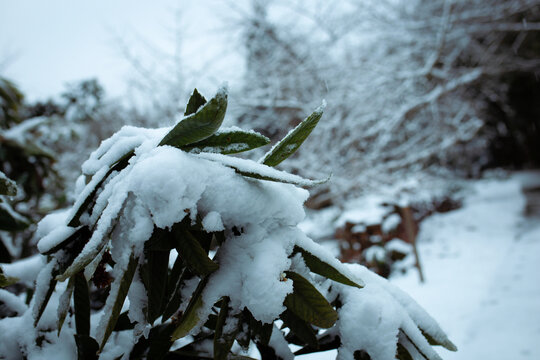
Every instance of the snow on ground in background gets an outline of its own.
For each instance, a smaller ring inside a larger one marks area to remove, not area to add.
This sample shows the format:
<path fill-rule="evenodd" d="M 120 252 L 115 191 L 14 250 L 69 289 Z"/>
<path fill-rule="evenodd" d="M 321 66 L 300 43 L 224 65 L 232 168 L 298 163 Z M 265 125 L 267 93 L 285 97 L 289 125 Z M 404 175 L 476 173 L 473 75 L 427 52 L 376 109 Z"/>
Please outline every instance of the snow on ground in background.
<path fill-rule="evenodd" d="M 523 215 L 525 199 L 521 191 L 522 177 L 514 176 L 508 180 L 502 181 L 487 180 L 478 182 L 473 186 L 475 192 L 468 197 L 462 209 L 432 216 L 422 223 L 418 241 L 420 256 L 426 280 L 426 284 L 419 284 L 417 273 L 413 271 L 404 276 L 393 278 L 392 282 L 410 294 L 438 321 L 460 350 L 455 353 L 439 349 L 442 357 L 447 360 L 470 359 L 511 359 L 515 360 L 540 359 L 540 284 L 538 272 L 540 261 L 540 219 L 526 219 Z"/>

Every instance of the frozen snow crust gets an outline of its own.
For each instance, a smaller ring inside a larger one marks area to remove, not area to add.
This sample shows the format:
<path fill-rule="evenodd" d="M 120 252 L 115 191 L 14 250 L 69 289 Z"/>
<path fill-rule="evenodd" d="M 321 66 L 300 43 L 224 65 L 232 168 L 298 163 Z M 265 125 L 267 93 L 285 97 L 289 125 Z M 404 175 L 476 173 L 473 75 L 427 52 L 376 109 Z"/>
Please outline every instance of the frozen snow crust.
<path fill-rule="evenodd" d="M 342 264 L 304 234 L 296 225 L 305 217 L 303 205 L 309 192 L 296 186 L 316 183 L 274 169 L 264 164 L 264 159 L 281 160 L 291 153 L 268 154 L 259 162 L 194 151 L 186 152 L 181 147 L 162 144 L 178 127 L 151 130 L 126 126 L 103 143 L 82 166 L 83 174 L 78 184 L 79 195 L 71 210 L 47 216 L 40 225 L 38 249 L 49 257 L 36 278 L 36 291 L 30 305 L 5 290 L 0 290 L 0 301 L 10 304 L 17 316 L 0 320 L 0 358 L 12 359 L 73 358 L 89 347 L 100 352 L 100 359 L 129 358 L 130 350 L 141 337 L 152 338 L 159 330 L 177 352 L 185 348 L 223 360 L 233 353 L 250 353 L 249 343 L 271 349 L 283 359 L 295 358 L 288 344 L 292 332 L 306 345 L 300 351 L 317 351 L 318 344 L 329 339 L 337 345 L 339 359 L 354 359 L 357 351 L 366 351 L 372 360 L 393 359 L 403 351 L 430 359 L 439 359 L 422 332 L 433 342 L 453 349 L 452 344 L 433 319 L 405 294 L 361 266 Z M 81 287 L 94 277 L 99 266 L 113 276 L 105 306 L 89 315 L 89 329 L 85 330 L 80 319 L 68 312 L 71 306 L 77 313 L 88 300 L 80 299 Z M 299 128 L 283 139 L 288 142 L 272 149 L 297 149 L 307 135 Z M 132 326 L 126 330 L 113 331 L 120 313 L 126 311 Z M 214 347 L 198 339 L 209 334 L 214 338 Z M 317 111 L 308 118 L 312 131 L 314 117 L 323 115 Z M 283 320 L 286 330 L 280 330 L 273 322 Z M 225 96 L 222 89 L 208 104 Z M 250 148 L 248 139 L 244 145 L 227 147 L 241 149 Z M 185 120 L 205 111 L 205 105 Z M 186 136 L 176 134 L 175 141 Z M 37 337 L 45 338 L 38 346 Z"/>

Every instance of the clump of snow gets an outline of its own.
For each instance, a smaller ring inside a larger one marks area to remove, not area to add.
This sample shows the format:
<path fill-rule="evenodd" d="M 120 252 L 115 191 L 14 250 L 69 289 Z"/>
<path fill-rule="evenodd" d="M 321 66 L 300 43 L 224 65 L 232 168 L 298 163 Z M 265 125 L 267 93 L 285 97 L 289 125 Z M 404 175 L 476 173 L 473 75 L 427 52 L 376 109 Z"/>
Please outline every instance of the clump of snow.
<path fill-rule="evenodd" d="M 398 227 L 401 222 L 401 218 L 398 214 L 394 213 L 385 218 L 382 224 L 382 229 L 383 233 L 388 233 L 394 230 Z"/>
<path fill-rule="evenodd" d="M 221 217 L 219 213 L 215 211 L 211 211 L 204 217 L 202 222 L 204 229 L 208 232 L 215 232 L 224 230 L 225 228 L 221 219 Z"/>

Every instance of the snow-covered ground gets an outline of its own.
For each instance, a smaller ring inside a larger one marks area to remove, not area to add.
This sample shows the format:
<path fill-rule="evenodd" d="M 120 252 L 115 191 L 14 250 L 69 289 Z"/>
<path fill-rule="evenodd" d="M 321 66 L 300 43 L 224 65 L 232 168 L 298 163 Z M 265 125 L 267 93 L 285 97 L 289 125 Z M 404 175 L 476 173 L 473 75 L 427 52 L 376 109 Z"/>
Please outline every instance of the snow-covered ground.
<path fill-rule="evenodd" d="M 473 184 L 473 193 L 467 196 L 463 208 L 449 213 L 432 216 L 422 223 L 418 241 L 420 256 L 426 280 L 424 284 L 419 283 L 417 274 L 413 271 L 391 280 L 416 299 L 442 326 L 459 349 L 456 354 L 442 349 L 438 352 L 446 360 L 469 359 L 514 359 L 540 359 L 540 222 L 540 218 L 524 217 L 526 201 L 521 189 L 525 182 L 530 185 L 535 176 L 540 181 L 540 174 L 516 175 L 506 180 L 485 180 Z"/>
<path fill-rule="evenodd" d="M 540 214 L 527 217 L 524 213 L 527 202 L 522 188 L 540 187 L 540 172 L 516 174 L 507 179 L 495 179 L 472 182 L 465 196 L 463 207 L 455 211 L 434 215 L 422 222 L 418 240 L 418 248 L 426 282 L 421 284 L 415 268 L 402 275 L 395 276 L 390 280 L 407 292 L 437 320 L 459 349 L 454 353 L 437 346 L 437 350 L 444 360 L 488 359 L 493 360 L 525 360 L 540 359 L 540 228 Z M 335 358 L 336 350 L 322 353 L 299 356 L 301 360 L 326 360 Z M 314 223 L 309 219 L 301 225 L 314 237 L 319 227 Z M 336 253 L 335 243 L 325 242 L 327 249 Z"/>

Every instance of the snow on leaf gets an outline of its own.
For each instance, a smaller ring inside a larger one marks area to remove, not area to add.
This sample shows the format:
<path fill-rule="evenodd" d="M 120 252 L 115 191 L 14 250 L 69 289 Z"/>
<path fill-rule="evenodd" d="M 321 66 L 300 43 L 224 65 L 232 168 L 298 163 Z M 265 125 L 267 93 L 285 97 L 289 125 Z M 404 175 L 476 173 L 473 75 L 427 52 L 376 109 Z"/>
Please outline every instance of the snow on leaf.
<path fill-rule="evenodd" d="M 208 152 L 213 153 L 230 154 L 242 152 L 251 150 L 268 144 L 271 141 L 265 136 L 252 131 L 246 131 L 238 129 L 233 131 L 219 132 L 201 141 L 184 146 L 180 149 L 193 153 Z"/>
<path fill-rule="evenodd" d="M 196 155 L 199 157 L 208 160 L 219 162 L 226 166 L 233 168 L 238 173 L 244 176 L 253 178 L 263 180 L 292 184 L 299 186 L 306 186 L 306 187 L 318 185 L 327 182 L 330 178 L 322 180 L 311 180 L 303 178 L 299 176 L 282 171 L 277 170 L 265 165 L 256 163 L 250 160 L 227 156 L 219 154 L 203 153 Z"/>

